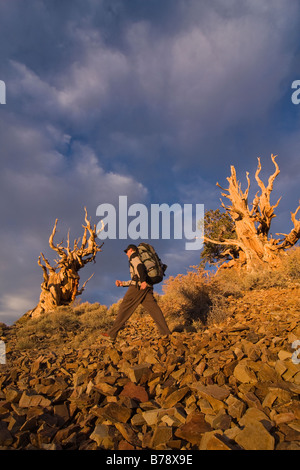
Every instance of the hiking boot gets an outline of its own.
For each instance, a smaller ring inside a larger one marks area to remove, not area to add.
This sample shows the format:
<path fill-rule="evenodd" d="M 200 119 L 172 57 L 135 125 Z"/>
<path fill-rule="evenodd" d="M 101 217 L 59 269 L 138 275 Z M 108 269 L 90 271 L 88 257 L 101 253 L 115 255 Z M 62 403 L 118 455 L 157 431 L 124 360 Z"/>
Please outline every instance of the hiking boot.
<path fill-rule="evenodd" d="M 103 332 L 105 333 L 101 333 L 100 336 L 100 338 L 104 339 L 112 343 L 114 343 L 114 339 L 107 333 Z"/>

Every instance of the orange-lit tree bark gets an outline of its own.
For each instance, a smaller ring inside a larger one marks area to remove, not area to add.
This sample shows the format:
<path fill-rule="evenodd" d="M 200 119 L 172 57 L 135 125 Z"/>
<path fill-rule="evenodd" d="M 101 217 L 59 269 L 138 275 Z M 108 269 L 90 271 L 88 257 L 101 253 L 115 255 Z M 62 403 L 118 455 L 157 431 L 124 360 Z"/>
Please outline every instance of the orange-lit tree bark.
<path fill-rule="evenodd" d="M 275 205 L 271 205 L 270 198 L 274 182 L 280 171 L 276 160 L 276 156 L 271 155 L 272 160 L 275 167 L 274 173 L 269 178 L 267 187 L 262 181 L 259 176 L 261 171 L 261 164 L 258 157 L 258 166 L 255 174 L 255 178 L 260 190 L 256 194 L 252 203 L 251 210 L 248 204 L 248 196 L 250 185 L 249 173 L 247 171 L 246 176 L 248 185 L 244 193 L 241 188 L 241 184 L 237 181 L 235 168 L 231 165 L 231 176 L 227 178 L 229 185 L 228 189 L 224 189 L 217 183 L 218 188 L 219 187 L 226 192 L 220 193 L 229 200 L 231 204 L 226 207 L 222 201 L 222 206 L 234 221 L 235 225 L 236 239 L 213 240 L 205 236 L 203 241 L 228 246 L 235 246 L 235 252 L 231 260 L 220 267 L 242 267 L 252 271 L 265 263 L 275 267 L 278 262 L 280 253 L 296 244 L 300 237 L 300 220 L 297 219 L 297 214 L 300 209 L 300 204 L 295 212 L 291 214 L 291 219 L 294 225 L 289 234 L 275 234 L 283 238 L 274 239 L 269 233 L 272 219 L 276 216 L 274 212 L 280 201 L 281 197 Z"/>
<path fill-rule="evenodd" d="M 49 245 L 58 255 L 58 259 L 55 260 L 55 267 L 51 266 L 49 262 L 45 257 L 43 253 L 39 256 L 38 265 L 43 269 L 43 281 L 41 285 L 41 291 L 39 303 L 32 311 L 28 312 L 30 317 L 37 317 L 62 305 L 67 305 L 74 301 L 77 296 L 81 295 L 87 283 L 92 276 L 86 281 L 79 290 L 79 282 L 80 278 L 78 272 L 88 263 L 94 261 L 97 253 L 101 251 L 102 245 L 98 246 L 96 242 L 97 233 L 95 224 L 92 228 L 87 216 L 87 212 L 85 207 L 85 225 L 83 225 L 84 231 L 82 239 L 75 239 L 73 245 L 72 249 L 70 245 L 69 232 L 68 234 L 66 247 L 62 247 L 62 242 L 58 244 L 54 244 L 54 237 L 56 233 L 57 219 L 56 219 L 53 230 L 49 239 Z"/>

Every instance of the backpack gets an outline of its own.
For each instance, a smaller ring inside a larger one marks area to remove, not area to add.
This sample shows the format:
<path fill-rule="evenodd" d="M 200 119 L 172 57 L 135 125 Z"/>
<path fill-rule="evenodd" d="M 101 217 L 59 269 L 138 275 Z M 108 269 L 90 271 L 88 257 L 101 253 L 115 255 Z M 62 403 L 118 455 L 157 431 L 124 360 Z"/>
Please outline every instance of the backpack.
<path fill-rule="evenodd" d="M 167 265 L 163 264 L 160 259 L 155 250 L 150 244 L 144 243 L 140 243 L 137 248 L 138 248 L 138 255 L 141 261 L 144 265 L 146 269 L 149 280 L 151 284 L 155 284 L 159 283 L 163 280 L 164 274 L 167 268 Z"/>

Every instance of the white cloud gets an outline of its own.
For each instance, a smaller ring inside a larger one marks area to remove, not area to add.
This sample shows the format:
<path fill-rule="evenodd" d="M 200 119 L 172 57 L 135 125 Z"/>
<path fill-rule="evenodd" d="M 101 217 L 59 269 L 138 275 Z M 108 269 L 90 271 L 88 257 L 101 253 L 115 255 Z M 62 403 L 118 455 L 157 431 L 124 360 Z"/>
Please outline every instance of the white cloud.
<path fill-rule="evenodd" d="M 114 51 L 104 47 L 101 42 L 91 50 L 87 49 L 87 54 L 83 61 L 75 62 L 70 68 L 68 75 L 65 79 L 57 96 L 59 104 L 73 114 L 74 113 L 80 113 L 88 108 L 97 109 L 100 115 L 109 103 L 111 98 L 112 89 L 116 83 L 120 84 L 128 72 L 128 64 L 126 59 L 120 52 Z"/>
<path fill-rule="evenodd" d="M 24 313 L 32 307 L 32 300 L 28 294 L 28 292 L 22 292 L 20 295 L 15 293 L 10 295 L 6 294 L 5 293 L 2 297 L 1 303 L 0 318 L 6 319 L 6 321 L 10 319 L 10 317 L 15 315 L 19 316 L 20 312 Z"/>

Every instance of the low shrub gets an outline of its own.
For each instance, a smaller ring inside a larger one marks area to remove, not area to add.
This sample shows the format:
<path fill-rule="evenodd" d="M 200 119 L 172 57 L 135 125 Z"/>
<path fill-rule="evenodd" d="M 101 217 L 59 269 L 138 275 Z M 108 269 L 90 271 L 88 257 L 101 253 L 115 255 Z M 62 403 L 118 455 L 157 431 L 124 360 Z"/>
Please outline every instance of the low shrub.
<path fill-rule="evenodd" d="M 175 277 L 170 277 L 165 283 L 163 287 L 164 295 L 160 298 L 159 302 L 162 309 L 171 324 L 175 330 L 186 329 L 198 329 L 212 322 L 220 321 L 226 317 L 226 299 L 211 275 L 199 268 L 195 267 L 190 270 L 185 275 L 181 274 Z"/>

